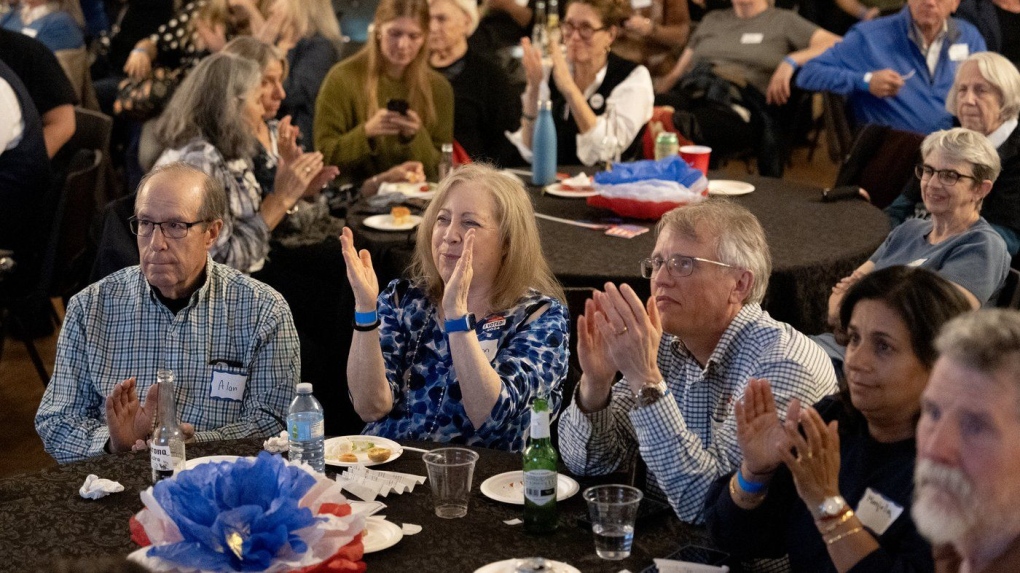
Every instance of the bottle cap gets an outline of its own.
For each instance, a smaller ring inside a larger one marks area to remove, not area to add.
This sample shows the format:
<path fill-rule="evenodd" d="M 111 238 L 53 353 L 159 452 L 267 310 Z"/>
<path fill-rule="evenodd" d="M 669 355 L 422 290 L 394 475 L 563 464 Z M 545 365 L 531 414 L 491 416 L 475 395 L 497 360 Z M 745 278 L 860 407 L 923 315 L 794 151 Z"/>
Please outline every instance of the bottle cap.
<path fill-rule="evenodd" d="M 443 143 L 441 146 L 441 151 L 444 153 L 452 153 L 454 149 L 454 147 L 452 143 Z"/>
<path fill-rule="evenodd" d="M 304 382 L 297 385 L 296 389 L 299 394 L 308 394 L 312 393 L 313 389 L 313 385 L 310 383 Z"/>

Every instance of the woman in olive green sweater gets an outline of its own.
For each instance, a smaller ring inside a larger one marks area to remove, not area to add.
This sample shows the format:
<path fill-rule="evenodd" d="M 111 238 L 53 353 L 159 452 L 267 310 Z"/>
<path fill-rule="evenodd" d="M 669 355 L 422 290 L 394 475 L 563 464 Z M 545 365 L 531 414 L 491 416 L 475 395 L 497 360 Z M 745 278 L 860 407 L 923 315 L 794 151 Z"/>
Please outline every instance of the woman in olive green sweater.
<path fill-rule="evenodd" d="M 342 176 L 355 181 L 366 180 L 406 161 L 413 160 L 422 162 L 427 177 L 435 181 L 442 143 L 453 142 L 453 93 L 449 82 L 429 67 L 424 49 L 430 24 L 427 0 L 381 0 L 375 14 L 373 35 L 361 51 L 333 67 L 321 87 L 317 100 L 314 127 L 315 148 L 324 154 L 327 163 L 339 166 Z M 400 112 L 401 100 L 409 105 L 405 113 Z"/>

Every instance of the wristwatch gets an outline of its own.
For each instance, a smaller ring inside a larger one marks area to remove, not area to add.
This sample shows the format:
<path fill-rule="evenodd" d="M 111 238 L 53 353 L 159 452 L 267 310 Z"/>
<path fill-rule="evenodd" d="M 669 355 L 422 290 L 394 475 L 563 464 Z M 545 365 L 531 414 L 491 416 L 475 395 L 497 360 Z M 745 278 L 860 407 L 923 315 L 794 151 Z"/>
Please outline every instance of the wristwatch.
<path fill-rule="evenodd" d="M 474 330 L 476 326 L 476 319 L 474 313 L 468 313 L 457 319 L 447 319 L 444 324 L 445 329 L 447 333 L 462 332 Z"/>
<path fill-rule="evenodd" d="M 647 407 L 653 404 L 663 397 L 667 391 L 667 387 L 664 381 L 660 380 L 657 384 L 644 385 L 639 391 L 637 395 L 637 408 L 642 408 Z"/>
<path fill-rule="evenodd" d="M 838 495 L 825 498 L 817 508 L 815 519 L 823 520 L 837 517 L 843 513 L 843 509 L 847 504 L 842 496 Z"/>

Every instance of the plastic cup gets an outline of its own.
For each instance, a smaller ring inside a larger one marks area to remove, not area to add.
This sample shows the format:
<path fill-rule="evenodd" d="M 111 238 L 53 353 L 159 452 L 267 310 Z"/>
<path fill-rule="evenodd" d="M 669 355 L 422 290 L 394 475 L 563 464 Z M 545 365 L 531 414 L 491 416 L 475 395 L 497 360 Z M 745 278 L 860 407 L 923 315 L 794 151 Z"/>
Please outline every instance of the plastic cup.
<path fill-rule="evenodd" d="M 634 487 L 613 484 L 591 487 L 583 491 L 583 497 L 587 503 L 594 536 L 596 552 L 600 558 L 608 560 L 622 560 L 630 556 L 634 533 L 634 527 L 639 505 L 644 493 Z"/>
<path fill-rule="evenodd" d="M 451 447 L 432 450 L 422 456 L 428 471 L 428 479 L 432 488 L 435 512 L 438 517 L 450 519 L 466 516 L 472 481 L 474 468 L 479 455 L 474 451 L 464 448 Z"/>
<path fill-rule="evenodd" d="M 712 149 L 708 146 L 694 145 L 688 145 L 679 147 L 679 154 L 687 163 L 707 176 L 707 172 L 709 168 L 709 160 Z"/>

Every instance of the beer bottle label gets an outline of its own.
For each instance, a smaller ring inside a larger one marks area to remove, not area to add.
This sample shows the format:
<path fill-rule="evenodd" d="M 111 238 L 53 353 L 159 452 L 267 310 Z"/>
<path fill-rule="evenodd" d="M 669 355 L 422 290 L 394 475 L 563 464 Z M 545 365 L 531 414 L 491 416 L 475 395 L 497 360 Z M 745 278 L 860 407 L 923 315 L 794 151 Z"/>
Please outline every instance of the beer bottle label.
<path fill-rule="evenodd" d="M 537 505 L 545 505 L 556 499 L 558 476 L 557 472 L 550 470 L 530 470 L 524 472 L 524 483 L 525 497 L 533 503 Z"/>
<path fill-rule="evenodd" d="M 550 424 L 549 420 L 550 416 L 548 411 L 543 411 L 537 412 L 533 409 L 531 413 L 530 436 L 531 439 L 544 439 L 550 437 Z"/>
<path fill-rule="evenodd" d="M 151 445 L 151 468 L 158 471 L 174 471 L 177 461 L 171 456 L 171 449 L 169 445 L 159 446 L 161 445 Z"/>

